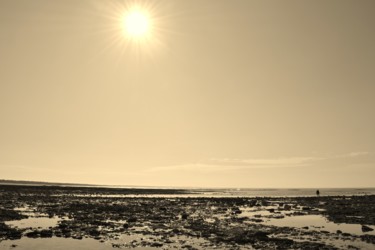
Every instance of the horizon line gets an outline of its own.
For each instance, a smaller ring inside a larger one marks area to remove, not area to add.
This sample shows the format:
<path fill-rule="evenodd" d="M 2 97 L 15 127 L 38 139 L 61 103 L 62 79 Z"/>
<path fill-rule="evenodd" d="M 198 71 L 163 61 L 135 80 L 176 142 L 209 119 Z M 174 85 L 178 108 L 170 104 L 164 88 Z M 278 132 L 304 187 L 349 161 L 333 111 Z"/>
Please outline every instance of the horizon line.
<path fill-rule="evenodd" d="M 51 185 L 64 186 L 74 186 L 93 187 L 116 188 L 137 188 L 146 189 L 148 188 L 153 189 L 157 188 L 168 189 L 231 189 L 235 190 L 248 189 L 336 189 L 334 188 L 341 189 L 374 189 L 375 186 L 371 187 L 337 187 L 339 186 L 333 187 L 207 187 L 185 186 L 162 186 L 164 185 L 159 186 L 149 185 L 151 186 L 145 185 L 135 185 L 113 184 L 103 184 L 81 183 L 60 182 L 48 181 L 21 180 L 7 179 L 0 179 L 0 185 L 14 183 L 14 185 L 20 184 L 21 185 L 26 185 L 28 184 L 37 186 L 45 184 Z M 24 184 L 21 183 L 24 182 Z"/>

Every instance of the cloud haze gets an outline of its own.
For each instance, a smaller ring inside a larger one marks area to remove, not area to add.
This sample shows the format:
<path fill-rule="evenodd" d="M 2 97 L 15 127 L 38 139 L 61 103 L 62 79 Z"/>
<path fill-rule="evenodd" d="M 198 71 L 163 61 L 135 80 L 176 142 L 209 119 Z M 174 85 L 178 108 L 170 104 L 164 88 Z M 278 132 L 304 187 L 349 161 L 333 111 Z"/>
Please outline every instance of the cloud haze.
<path fill-rule="evenodd" d="M 347 164 L 355 158 L 361 162 L 368 162 L 368 157 L 363 157 L 371 154 L 368 152 L 353 152 L 346 154 L 329 156 L 325 157 L 296 157 L 286 158 L 264 159 L 230 159 L 226 158 L 222 159 L 210 159 L 206 161 L 202 161 L 197 163 L 168 166 L 156 167 L 148 169 L 147 171 L 155 172 L 164 171 L 193 171 L 191 172 L 200 171 L 210 172 L 223 171 L 230 171 L 242 169 L 252 169 L 256 168 L 260 169 L 269 168 L 282 168 L 305 167 L 310 166 L 314 167 L 325 166 L 329 162 L 333 160 L 337 163 L 341 162 L 341 164 Z"/>

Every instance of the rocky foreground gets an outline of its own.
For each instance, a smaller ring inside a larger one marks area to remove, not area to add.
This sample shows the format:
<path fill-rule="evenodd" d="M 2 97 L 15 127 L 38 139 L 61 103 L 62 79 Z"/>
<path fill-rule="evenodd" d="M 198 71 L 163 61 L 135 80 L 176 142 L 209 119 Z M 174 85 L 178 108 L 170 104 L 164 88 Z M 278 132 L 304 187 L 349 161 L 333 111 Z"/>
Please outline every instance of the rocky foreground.
<path fill-rule="evenodd" d="M 147 197 L 143 195 L 187 195 L 189 190 L 108 189 L 104 188 L 27 186 L 3 185 L 0 189 L 0 241 L 19 239 L 23 237 L 34 238 L 47 238 L 58 237 L 78 240 L 93 238 L 103 243 L 110 242 L 113 248 L 133 248 L 137 247 L 193 249 L 348 249 L 375 248 L 375 235 L 371 233 L 375 224 L 375 196 L 327 197 L 269 198 L 262 197 L 252 198 L 212 198 L 182 197 Z M 324 228 L 298 227 L 281 227 L 262 223 L 268 219 L 282 219 L 290 216 L 323 215 L 331 221 L 337 223 L 361 224 L 363 234 L 358 235 L 340 231 L 330 232 Z M 46 228 L 30 226 L 25 228 L 12 226 L 9 221 L 23 220 L 29 217 L 59 218 L 57 224 Z M 130 241 L 119 241 L 123 235 L 128 236 L 140 236 Z M 341 245 L 336 242 L 346 242 Z"/>

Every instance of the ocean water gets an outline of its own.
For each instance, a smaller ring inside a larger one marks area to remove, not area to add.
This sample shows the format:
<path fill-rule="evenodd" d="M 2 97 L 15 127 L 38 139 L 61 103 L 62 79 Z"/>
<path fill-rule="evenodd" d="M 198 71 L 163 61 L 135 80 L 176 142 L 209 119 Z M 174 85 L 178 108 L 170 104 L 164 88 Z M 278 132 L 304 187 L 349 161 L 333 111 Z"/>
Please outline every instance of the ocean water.
<path fill-rule="evenodd" d="M 137 197 L 141 196 L 152 197 L 303 197 L 316 196 L 316 191 L 319 189 L 305 188 L 290 188 L 286 189 L 268 188 L 262 188 L 258 189 L 254 188 L 238 188 L 234 189 L 226 188 L 210 188 L 206 189 L 202 188 L 179 188 L 173 187 L 169 188 L 165 187 L 138 187 L 116 186 L 112 186 L 115 188 L 127 188 L 162 189 L 179 189 L 188 190 L 187 194 L 167 194 L 159 195 L 161 194 L 135 195 L 104 195 L 112 197 L 132 196 Z M 375 188 L 319 188 L 320 196 L 341 196 L 364 195 L 375 195 Z"/>
<path fill-rule="evenodd" d="M 207 194 L 211 194 L 214 196 L 249 197 L 293 197 L 312 196 L 316 196 L 316 189 L 311 189 L 303 188 L 301 189 L 295 188 L 291 189 L 208 189 L 194 190 Z M 375 195 L 375 188 L 324 188 L 320 189 L 320 196 L 340 196 L 363 195 Z"/>

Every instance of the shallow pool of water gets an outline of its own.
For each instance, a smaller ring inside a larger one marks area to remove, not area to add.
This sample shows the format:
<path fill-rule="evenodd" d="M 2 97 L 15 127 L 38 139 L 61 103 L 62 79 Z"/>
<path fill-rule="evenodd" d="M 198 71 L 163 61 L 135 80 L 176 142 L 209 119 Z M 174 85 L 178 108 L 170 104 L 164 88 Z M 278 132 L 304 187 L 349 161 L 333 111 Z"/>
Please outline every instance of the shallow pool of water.
<path fill-rule="evenodd" d="M 89 238 L 83 238 L 82 240 L 78 240 L 69 238 L 60 238 L 56 237 L 50 238 L 40 238 L 34 239 L 25 237 L 19 240 L 6 240 L 0 242 L 0 249 L 36 250 L 34 249 L 43 250 L 62 250 L 69 249 L 86 250 L 90 249 L 107 250 L 116 248 L 125 249 L 133 248 L 139 250 L 171 249 L 179 249 L 185 245 L 193 247 L 199 250 L 217 248 L 206 240 L 183 236 L 170 237 L 170 243 L 166 244 L 163 244 L 162 248 L 158 247 L 148 247 L 142 246 L 142 242 L 149 244 L 155 241 L 159 241 L 161 237 L 153 236 L 147 236 L 139 234 L 133 234 L 131 235 L 121 235 L 115 239 L 111 239 L 103 242 Z M 250 247 L 246 247 L 246 249 L 251 249 Z"/>
<path fill-rule="evenodd" d="M 47 217 L 30 217 L 26 219 L 10 221 L 7 221 L 4 223 L 12 227 L 16 227 L 21 229 L 32 228 L 39 228 L 46 229 L 50 227 L 54 227 L 58 225 L 58 222 L 62 220 L 62 219 L 56 216 L 51 218 Z"/>
<path fill-rule="evenodd" d="M 294 212 L 290 210 L 281 210 L 277 209 L 280 207 L 276 206 L 266 206 L 268 207 L 254 208 L 242 208 L 241 210 L 241 214 L 237 215 L 240 217 L 279 217 L 282 215 L 286 215 L 291 214 Z M 273 209 L 273 212 L 269 212 L 272 211 Z"/>
<path fill-rule="evenodd" d="M 287 216 L 282 219 L 278 219 L 268 218 L 264 220 L 263 224 L 276 226 L 283 227 L 293 227 L 300 228 L 308 226 L 310 230 L 324 230 L 332 233 L 336 233 L 338 229 L 344 233 L 348 233 L 357 235 L 368 234 L 375 235 L 375 231 L 367 232 L 366 233 L 362 232 L 362 226 L 359 224 L 350 224 L 344 223 L 338 224 L 327 220 L 324 216 L 320 215 L 302 215 L 300 216 Z M 375 230 L 375 226 L 368 226 L 370 227 Z"/>
<path fill-rule="evenodd" d="M 44 239 L 40 238 L 36 239 L 27 238 L 23 238 L 19 240 L 7 240 L 0 242 L 0 249 L 7 249 L 30 250 L 36 250 L 34 249 L 43 250 L 56 250 L 77 249 L 75 250 L 91 249 L 106 250 L 113 249 L 112 245 L 104 243 L 100 243 L 99 241 L 92 239 L 86 239 L 78 240 L 63 238 L 59 238 L 56 237 L 52 238 Z"/>

